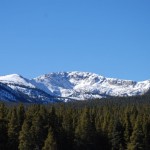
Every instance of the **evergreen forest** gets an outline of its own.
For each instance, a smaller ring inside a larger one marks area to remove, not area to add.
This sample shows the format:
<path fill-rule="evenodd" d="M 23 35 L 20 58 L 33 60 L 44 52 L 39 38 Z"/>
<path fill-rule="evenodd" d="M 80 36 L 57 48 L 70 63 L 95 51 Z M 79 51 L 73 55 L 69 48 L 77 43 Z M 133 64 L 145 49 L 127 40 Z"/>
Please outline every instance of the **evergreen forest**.
<path fill-rule="evenodd" d="M 40 104 L 18 104 L 0 103 L 0 150 L 150 150 L 150 98 L 149 94 L 144 96 L 132 97 L 118 98 L 98 99 L 86 101 L 82 101 L 63 103 L 48 104 L 44 105 Z"/>

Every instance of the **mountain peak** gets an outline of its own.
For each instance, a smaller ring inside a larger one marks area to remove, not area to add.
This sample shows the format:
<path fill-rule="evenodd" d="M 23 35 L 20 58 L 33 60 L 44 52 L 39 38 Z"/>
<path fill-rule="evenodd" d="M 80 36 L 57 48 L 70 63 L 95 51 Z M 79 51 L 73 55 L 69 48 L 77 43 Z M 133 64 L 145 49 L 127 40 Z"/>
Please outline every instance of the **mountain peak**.
<path fill-rule="evenodd" d="M 10 75 L 0 76 L 0 81 L 14 81 L 19 80 L 24 77 L 20 76 L 22 75 L 16 74 L 8 74 Z"/>
<path fill-rule="evenodd" d="M 18 74 L 8 74 L 10 75 L 0 76 L 0 82 L 7 84 L 11 84 L 22 85 L 31 87 L 35 87 L 29 82 L 31 81 L 27 79 Z"/>
<path fill-rule="evenodd" d="M 64 97 L 68 97 L 76 99 L 84 99 L 99 98 L 109 96 L 126 96 L 141 95 L 145 93 L 149 90 L 150 86 L 150 83 L 146 81 L 141 82 L 137 82 L 130 80 L 125 80 L 114 78 L 107 78 L 103 76 L 93 73 L 85 72 L 73 71 L 71 72 L 61 72 L 46 74 L 34 79 L 34 80 L 37 84 L 38 88 L 46 90 L 46 92 L 50 93 L 50 94 Z"/>
<path fill-rule="evenodd" d="M 39 94 L 38 90 L 46 93 L 51 96 L 59 98 L 60 97 L 71 99 L 81 100 L 97 98 L 101 98 L 113 96 L 131 96 L 142 95 L 150 91 L 150 82 L 149 80 L 138 82 L 130 80 L 126 80 L 114 78 L 109 78 L 93 73 L 87 72 L 73 71 L 71 72 L 56 72 L 43 75 L 40 76 L 31 80 L 25 78 L 20 75 L 16 74 L 13 74 L 4 76 L 0 76 L 0 83 L 5 83 L 3 84 L 7 85 L 14 90 L 19 91 L 26 94 L 29 97 Z M 36 90 L 36 93 L 32 92 Z M 41 95 L 37 97 L 41 97 L 43 95 Z"/>

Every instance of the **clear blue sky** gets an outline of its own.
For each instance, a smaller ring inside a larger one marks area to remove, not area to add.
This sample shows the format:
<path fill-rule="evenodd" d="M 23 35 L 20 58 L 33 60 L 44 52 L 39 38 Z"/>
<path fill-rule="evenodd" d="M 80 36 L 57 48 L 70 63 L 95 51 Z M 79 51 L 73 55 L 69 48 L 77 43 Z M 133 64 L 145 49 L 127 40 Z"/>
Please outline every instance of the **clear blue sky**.
<path fill-rule="evenodd" d="M 140 80 L 150 79 L 150 0 L 1 0 L 0 3 L 0 75 L 15 73 L 21 74 L 26 77 L 31 78 L 45 73 L 63 71 L 83 71 L 92 72 L 103 75 L 107 77 L 113 77 L 125 79 Z"/>

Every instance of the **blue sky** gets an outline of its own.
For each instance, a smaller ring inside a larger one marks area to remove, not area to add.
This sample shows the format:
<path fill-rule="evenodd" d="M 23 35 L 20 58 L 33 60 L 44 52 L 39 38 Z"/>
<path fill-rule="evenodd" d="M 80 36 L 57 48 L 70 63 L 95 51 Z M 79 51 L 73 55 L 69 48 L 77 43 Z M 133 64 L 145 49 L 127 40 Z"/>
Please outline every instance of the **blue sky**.
<path fill-rule="evenodd" d="M 6 0 L 4 1 L 0 1 L 0 75 L 15 73 L 21 74 L 26 77 L 31 78 L 45 73 L 63 71 L 83 71 L 92 72 L 103 75 L 107 77 L 113 77 L 125 79 L 140 80 L 150 79 L 150 8 L 150 0 L 23 0 Z"/>

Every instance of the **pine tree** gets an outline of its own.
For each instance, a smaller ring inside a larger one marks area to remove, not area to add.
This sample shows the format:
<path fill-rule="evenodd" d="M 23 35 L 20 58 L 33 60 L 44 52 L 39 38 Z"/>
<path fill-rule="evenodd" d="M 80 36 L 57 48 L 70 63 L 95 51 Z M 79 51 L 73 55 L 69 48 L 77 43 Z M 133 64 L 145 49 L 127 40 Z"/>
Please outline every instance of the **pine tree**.
<path fill-rule="evenodd" d="M 54 138 L 54 135 L 51 128 L 50 128 L 48 132 L 48 135 L 45 141 L 44 148 L 43 146 L 42 150 L 57 150 L 57 146 L 56 141 Z"/>
<path fill-rule="evenodd" d="M 123 127 L 119 120 L 117 120 L 114 125 L 114 128 L 112 134 L 112 141 L 111 139 L 112 146 L 112 150 L 124 150 L 125 148 L 124 132 L 124 131 Z"/>
<path fill-rule="evenodd" d="M 6 118 L 7 114 L 6 116 L 7 109 L 5 105 L 3 104 L 5 103 L 0 103 L 0 150 L 6 150 L 8 145 L 7 141 L 8 143 L 8 120 Z"/>
<path fill-rule="evenodd" d="M 7 134 L 8 121 L 5 119 L 0 119 L 0 150 L 6 150 L 8 146 L 7 144 L 9 143 L 7 143 L 8 139 L 8 132 Z"/>
<path fill-rule="evenodd" d="M 128 113 L 126 113 L 125 120 L 125 130 L 124 134 L 127 145 L 130 141 L 130 138 L 132 134 L 132 129 L 133 131 L 132 126 L 130 119 L 130 114 Z"/>
<path fill-rule="evenodd" d="M 73 149 L 74 136 L 74 132 L 73 123 L 72 114 L 71 110 L 68 110 L 67 112 L 63 114 L 63 120 L 62 124 L 64 133 L 62 134 L 63 136 L 63 145 L 64 149 Z"/>
<path fill-rule="evenodd" d="M 7 114 L 6 116 L 7 112 L 7 109 L 4 103 L 0 103 L 0 118 L 2 119 L 6 118 Z"/>
<path fill-rule="evenodd" d="M 83 112 L 79 120 L 78 125 L 75 132 L 75 141 L 78 149 L 86 149 L 84 150 L 92 149 L 96 149 L 95 144 L 95 140 L 96 130 L 94 124 L 91 120 L 89 112 L 89 109 L 85 108 L 83 111 Z"/>
<path fill-rule="evenodd" d="M 144 145 L 144 135 L 143 131 L 142 126 L 139 120 L 137 120 L 137 121 L 133 130 L 133 131 L 132 135 L 130 139 L 130 143 L 128 145 L 128 149 L 131 150 L 143 150 L 145 146 Z"/>
<path fill-rule="evenodd" d="M 145 136 L 144 140 L 145 150 L 150 150 L 150 123 L 147 121 L 145 121 L 144 124 L 144 136 Z"/>
<path fill-rule="evenodd" d="M 14 150 L 18 149 L 18 143 L 19 145 L 18 141 L 19 133 L 19 128 L 17 115 L 16 108 L 13 108 L 11 115 L 11 118 L 8 125 L 8 136 L 9 140 L 8 138 L 8 144 L 10 149 Z"/>
<path fill-rule="evenodd" d="M 25 110 L 23 104 L 19 104 L 19 106 L 17 108 L 17 112 L 18 120 L 19 128 L 21 131 L 21 128 L 23 124 L 23 122 L 25 118 Z"/>
<path fill-rule="evenodd" d="M 32 114 L 33 116 L 35 109 L 34 111 L 34 106 L 30 106 L 26 112 L 26 116 L 23 123 L 19 136 L 19 150 L 28 150 L 33 149 L 32 144 L 33 146 L 32 141 L 32 135 L 30 129 L 31 131 L 32 121 L 32 117 L 33 119 Z"/>
<path fill-rule="evenodd" d="M 41 149 L 43 147 L 44 141 L 45 140 L 47 131 L 46 131 L 43 120 L 42 116 L 38 113 L 36 113 L 38 114 L 34 116 L 32 120 L 32 125 L 30 129 L 30 133 L 32 137 L 32 145 L 34 148 L 35 149 Z"/>
<path fill-rule="evenodd" d="M 58 149 L 62 149 L 64 145 L 63 144 L 63 135 L 62 126 L 61 119 L 57 116 L 56 112 L 55 107 L 52 107 L 51 110 L 50 114 L 49 112 L 48 121 L 48 127 L 51 128 L 52 128 L 54 136 L 55 140 L 56 138 L 57 147 Z"/>
<path fill-rule="evenodd" d="M 31 147 L 32 145 L 32 135 L 30 133 L 30 126 L 28 121 L 26 119 L 23 124 L 22 129 L 19 135 L 19 150 L 29 150 L 33 148 Z"/>
<path fill-rule="evenodd" d="M 53 108 L 52 106 L 51 111 L 49 114 L 48 119 L 48 124 L 50 128 L 51 126 L 53 130 L 56 129 L 56 130 L 59 128 L 57 128 L 59 125 L 58 116 L 56 115 L 56 111 L 54 106 Z M 54 130 L 54 132 L 55 132 L 55 131 Z"/>

